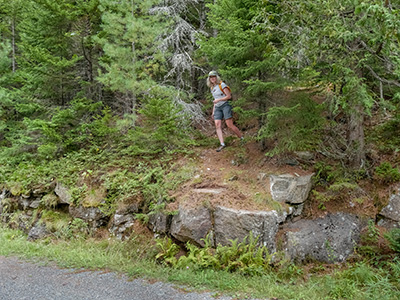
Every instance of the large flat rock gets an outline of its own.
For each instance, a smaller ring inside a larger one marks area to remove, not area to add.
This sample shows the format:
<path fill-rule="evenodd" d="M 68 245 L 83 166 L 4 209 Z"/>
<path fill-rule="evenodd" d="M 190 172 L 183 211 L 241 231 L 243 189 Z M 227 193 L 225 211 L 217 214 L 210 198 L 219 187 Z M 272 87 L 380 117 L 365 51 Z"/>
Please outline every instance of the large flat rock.
<path fill-rule="evenodd" d="M 254 237 L 259 237 L 259 244 L 266 246 L 271 253 L 276 251 L 275 239 L 279 224 L 278 215 L 275 211 L 255 211 L 239 210 L 223 207 L 217 207 L 214 213 L 214 226 L 215 240 L 216 244 L 227 245 L 231 245 L 231 240 L 237 239 L 241 242 L 252 233 Z"/>
<path fill-rule="evenodd" d="M 212 227 L 211 213 L 208 209 L 204 207 L 190 208 L 180 207 L 177 215 L 173 216 L 170 228 L 170 234 L 178 240 L 184 242 L 191 241 L 201 246 L 205 245 L 204 240 L 211 231 Z"/>
<path fill-rule="evenodd" d="M 286 239 L 285 251 L 291 260 L 298 262 L 302 262 L 309 259 L 319 261 L 332 263 L 344 261 L 349 255 L 353 253 L 354 247 L 360 238 L 360 233 L 363 225 L 357 216 L 344 213 L 329 214 L 326 217 L 313 220 L 302 220 L 292 223 L 287 226 L 285 235 Z"/>

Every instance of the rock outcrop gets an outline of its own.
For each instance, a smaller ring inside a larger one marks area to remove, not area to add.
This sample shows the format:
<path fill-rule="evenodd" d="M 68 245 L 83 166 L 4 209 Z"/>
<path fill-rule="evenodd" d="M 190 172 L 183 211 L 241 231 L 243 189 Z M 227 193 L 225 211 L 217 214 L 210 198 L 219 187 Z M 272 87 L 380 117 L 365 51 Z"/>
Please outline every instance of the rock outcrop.
<path fill-rule="evenodd" d="M 274 201 L 280 202 L 284 202 L 290 204 L 294 204 L 296 205 L 304 203 L 308 197 L 310 191 L 312 186 L 311 177 L 314 175 L 312 174 L 304 176 L 294 176 L 289 174 L 276 176 L 271 174 L 270 178 L 270 187 L 271 195 Z"/>
<path fill-rule="evenodd" d="M 312 260 L 332 263 L 344 261 L 349 255 L 353 253 L 354 248 L 360 238 L 360 233 L 363 225 L 357 216 L 344 213 L 329 214 L 325 217 L 314 220 L 302 220 L 289 224 L 286 229 L 285 238 L 285 251 L 290 259 L 299 262 L 303 262 L 308 260 Z"/>
<path fill-rule="evenodd" d="M 379 214 L 382 219 L 379 221 L 378 225 L 385 227 L 388 229 L 396 228 L 400 228 L 400 191 L 396 194 L 394 194 L 390 197 L 388 205 L 381 210 Z"/>
<path fill-rule="evenodd" d="M 210 232 L 212 228 L 212 223 L 210 211 L 204 207 L 192 208 L 188 208 L 180 207 L 179 211 L 177 215 L 173 216 L 170 228 L 170 234 L 178 240 L 184 242 L 191 241 L 201 246 L 204 246 L 204 240 Z"/>
<path fill-rule="evenodd" d="M 356 216 L 343 213 L 334 214 L 315 220 L 304 220 L 300 219 L 303 207 L 311 188 L 311 175 L 303 176 L 282 175 L 269 177 L 272 199 L 281 203 L 282 211 L 254 211 L 230 208 L 222 206 L 196 207 L 181 205 L 176 214 L 158 213 L 150 215 L 148 226 L 155 234 L 168 235 L 184 243 L 188 241 L 203 247 L 207 237 L 212 246 L 220 245 L 224 246 L 231 245 L 232 241 L 242 242 L 251 235 L 256 238 L 259 245 L 267 247 L 270 253 L 277 252 L 277 236 L 283 237 L 284 252 L 292 260 L 302 262 L 308 259 L 326 262 L 344 261 L 353 251 L 355 245 L 359 239 L 362 223 Z M 68 212 L 71 217 L 83 220 L 93 230 L 100 227 L 107 227 L 111 235 L 122 240 L 130 236 L 136 221 L 136 214 L 141 212 L 140 203 L 125 204 L 111 216 L 105 215 L 98 206 L 76 205 L 72 203 L 70 191 L 61 184 L 54 184 L 53 190 L 46 190 L 29 195 L 14 195 L 4 189 L 0 194 L 0 213 L 3 221 L 9 222 L 10 226 L 24 230 L 31 241 L 44 237 L 50 233 L 48 228 L 41 221 L 40 214 L 34 213 L 36 209 L 43 207 Z M 389 205 L 382 210 L 381 214 L 384 219 L 399 223 L 400 195 L 394 195 L 391 199 Z M 216 194 L 223 194 L 225 189 L 202 189 L 194 189 L 193 193 Z M 266 179 L 266 173 L 259 176 L 261 181 Z M 10 217 L 17 211 L 16 218 Z M 300 216 L 296 222 L 294 216 Z"/>
<path fill-rule="evenodd" d="M 266 246 L 271 253 L 276 251 L 275 237 L 278 230 L 278 216 L 276 211 L 255 211 L 255 212 L 243 210 L 238 210 L 222 207 L 217 207 L 214 214 L 215 225 L 214 223 L 215 243 L 218 245 L 230 245 L 232 240 L 238 239 L 241 243 L 251 232 L 254 237 L 259 239 L 258 241 L 260 245 Z"/>

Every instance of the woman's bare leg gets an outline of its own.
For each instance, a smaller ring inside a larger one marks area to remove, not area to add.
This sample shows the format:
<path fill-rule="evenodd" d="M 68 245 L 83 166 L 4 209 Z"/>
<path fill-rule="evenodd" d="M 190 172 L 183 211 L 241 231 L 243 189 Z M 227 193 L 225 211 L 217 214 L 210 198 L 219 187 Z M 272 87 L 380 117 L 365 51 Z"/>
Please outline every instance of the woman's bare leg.
<path fill-rule="evenodd" d="M 233 123 L 233 119 L 231 118 L 225 120 L 227 127 L 231 129 L 236 135 L 238 138 L 242 138 L 242 135 L 240 131 Z M 222 130 L 221 133 L 222 135 Z"/>
<path fill-rule="evenodd" d="M 214 120 L 215 122 L 216 132 L 221 145 L 224 144 L 224 140 L 221 125 L 222 127 L 222 120 Z"/>

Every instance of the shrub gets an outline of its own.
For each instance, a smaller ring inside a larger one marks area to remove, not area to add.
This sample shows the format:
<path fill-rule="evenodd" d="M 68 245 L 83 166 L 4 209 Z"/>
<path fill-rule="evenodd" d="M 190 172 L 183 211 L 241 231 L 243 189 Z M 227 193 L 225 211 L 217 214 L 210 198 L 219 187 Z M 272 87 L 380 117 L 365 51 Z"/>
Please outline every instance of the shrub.
<path fill-rule="evenodd" d="M 384 162 L 379 165 L 379 166 L 375 168 L 375 175 L 376 179 L 385 184 L 390 183 L 396 182 L 400 180 L 400 173 L 398 169 L 393 167 L 392 166 L 389 162 Z"/>
<path fill-rule="evenodd" d="M 389 242 L 390 248 L 395 251 L 399 253 L 400 253 L 400 228 L 394 228 L 386 234 L 384 236 Z"/>
<path fill-rule="evenodd" d="M 258 137 L 260 140 L 264 139 L 276 141 L 276 144 L 272 150 L 267 153 L 269 156 L 290 151 L 295 151 L 312 150 L 320 143 L 324 119 L 322 116 L 322 106 L 313 101 L 308 95 L 304 94 L 294 100 L 291 107 L 272 107 L 267 113 L 267 123 L 260 129 Z"/>

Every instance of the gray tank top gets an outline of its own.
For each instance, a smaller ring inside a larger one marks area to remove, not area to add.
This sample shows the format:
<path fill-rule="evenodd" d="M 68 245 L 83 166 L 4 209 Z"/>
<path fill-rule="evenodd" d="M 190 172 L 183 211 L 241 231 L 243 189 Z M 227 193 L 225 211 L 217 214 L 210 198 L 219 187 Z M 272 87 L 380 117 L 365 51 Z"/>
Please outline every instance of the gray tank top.
<path fill-rule="evenodd" d="M 213 96 L 214 100 L 222 98 L 226 96 L 221 90 L 219 86 L 219 84 L 217 84 L 217 85 L 213 87 L 211 91 Z M 219 107 L 226 103 L 228 101 L 221 101 L 217 103 L 216 102 L 215 107 Z M 222 81 L 221 85 L 222 91 L 227 85 L 223 82 Z"/>

